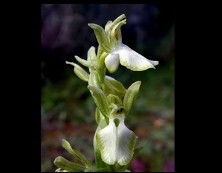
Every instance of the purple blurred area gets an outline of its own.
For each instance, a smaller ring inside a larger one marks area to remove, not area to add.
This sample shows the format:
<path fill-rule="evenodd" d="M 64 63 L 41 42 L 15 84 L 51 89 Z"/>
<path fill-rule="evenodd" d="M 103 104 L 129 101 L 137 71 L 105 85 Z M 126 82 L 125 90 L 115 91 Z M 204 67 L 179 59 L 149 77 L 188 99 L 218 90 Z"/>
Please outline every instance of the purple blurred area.
<path fill-rule="evenodd" d="M 131 168 L 133 172 L 144 172 L 145 170 L 145 166 L 143 162 L 139 159 L 134 159 L 131 164 Z"/>
<path fill-rule="evenodd" d="M 167 160 L 164 166 L 164 172 L 175 172 L 175 163 L 171 160 Z"/>

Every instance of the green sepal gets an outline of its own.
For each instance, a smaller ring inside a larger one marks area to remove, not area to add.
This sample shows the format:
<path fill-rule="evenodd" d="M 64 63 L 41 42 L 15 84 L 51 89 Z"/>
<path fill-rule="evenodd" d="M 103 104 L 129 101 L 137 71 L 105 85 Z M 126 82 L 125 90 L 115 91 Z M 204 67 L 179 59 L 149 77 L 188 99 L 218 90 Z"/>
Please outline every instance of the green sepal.
<path fill-rule="evenodd" d="M 109 32 L 111 25 L 112 27 L 112 21 L 110 20 L 106 23 L 105 28 L 105 33 L 108 34 L 108 30 Z"/>
<path fill-rule="evenodd" d="M 104 116 L 109 116 L 110 111 L 108 101 L 106 96 L 103 91 L 99 88 L 94 86 L 90 86 L 89 84 L 88 89 L 89 89 L 91 93 L 95 103 L 100 111 Z"/>
<path fill-rule="evenodd" d="M 104 68 L 105 64 L 104 61 L 105 63 L 105 59 L 108 55 L 108 53 L 104 51 L 103 51 L 100 57 L 99 58 L 99 62 L 100 68 Z"/>
<path fill-rule="evenodd" d="M 87 60 L 81 58 L 77 56 L 75 56 L 76 60 L 81 64 L 85 66 L 94 70 L 96 70 L 98 66 L 97 59 L 95 51 L 95 47 L 93 46 L 91 46 L 88 51 L 87 56 Z"/>
<path fill-rule="evenodd" d="M 126 18 L 125 14 L 123 14 L 121 15 L 112 22 L 112 26 L 109 28 L 112 30 L 114 26 L 125 18 Z"/>
<path fill-rule="evenodd" d="M 97 52 L 97 57 L 99 58 L 100 64 L 105 62 L 104 61 L 104 60 L 109 53 L 104 51 L 104 50 L 99 44 Z"/>
<path fill-rule="evenodd" d="M 99 44 L 106 52 L 110 52 L 111 49 L 110 48 L 109 44 L 108 39 L 104 30 L 101 26 L 98 25 L 93 23 L 90 23 L 87 25 L 93 29 L 97 40 Z"/>
<path fill-rule="evenodd" d="M 88 51 L 87 54 L 87 60 L 93 63 L 97 60 L 95 49 L 95 47 L 93 46 L 91 46 Z"/>
<path fill-rule="evenodd" d="M 84 171 L 84 167 L 78 164 L 72 162 L 66 159 L 61 156 L 58 156 L 54 161 L 55 166 L 57 166 L 57 167 L 65 170 L 69 172 L 78 172 L 82 171 L 80 172 Z"/>
<path fill-rule="evenodd" d="M 80 58 L 81 57 L 74 55 L 76 56 L 74 56 L 77 61 L 81 64 L 86 67 L 89 67 L 90 65 L 88 61 L 84 59 Z"/>
<path fill-rule="evenodd" d="M 127 90 L 124 97 L 123 101 L 123 105 L 126 112 L 126 114 L 128 114 L 130 110 L 131 109 L 134 102 L 138 94 L 141 83 L 141 81 L 136 81 L 138 82 L 134 82 Z"/>
<path fill-rule="evenodd" d="M 123 83 L 121 83 L 113 78 L 109 76 L 105 76 L 105 81 L 104 79 L 105 84 L 104 91 L 106 94 L 106 95 L 113 94 L 118 96 L 122 99 L 125 94 L 126 90 L 122 84 Z"/>
<path fill-rule="evenodd" d="M 116 24 L 113 28 L 111 32 L 111 34 L 110 41 L 112 46 L 116 46 L 117 42 L 120 43 L 122 43 L 122 38 L 121 29 L 120 29 L 122 25 L 126 24 L 126 20 L 127 19 L 123 20 Z"/>
<path fill-rule="evenodd" d="M 123 14 L 121 15 L 117 18 L 111 23 L 112 22 L 108 23 L 106 24 L 108 24 L 106 28 L 106 32 L 109 38 L 110 41 L 112 38 L 111 32 L 114 27 L 125 18 L 126 18 L 125 14 Z"/>
<path fill-rule="evenodd" d="M 89 79 L 88 84 L 91 86 L 100 87 L 101 81 L 100 83 L 100 78 L 98 72 L 94 70 L 90 70 Z"/>
<path fill-rule="evenodd" d="M 86 172 L 108 172 L 108 169 L 106 168 L 101 168 L 89 167 L 91 168 L 87 168 L 83 171 Z"/>
<path fill-rule="evenodd" d="M 110 93 L 107 97 L 110 104 L 112 104 L 112 103 L 119 106 L 122 105 L 122 101 L 118 96 L 111 94 Z"/>
<path fill-rule="evenodd" d="M 62 141 L 62 145 L 64 149 L 65 149 L 78 160 L 82 163 L 83 163 L 85 167 L 89 167 L 92 166 L 92 165 L 89 159 L 88 158 L 78 151 L 73 149 L 72 148 L 69 142 L 64 139 Z"/>
<path fill-rule="evenodd" d="M 89 68 L 94 69 L 92 70 L 96 70 L 98 67 L 98 62 L 95 50 L 95 47 L 93 46 L 91 46 L 87 53 L 87 60 L 89 64 Z"/>
<path fill-rule="evenodd" d="M 82 80 L 86 82 L 88 82 L 89 78 L 89 75 L 83 68 L 76 64 L 71 62 L 66 61 L 66 64 L 69 64 L 74 66 L 74 70 L 73 70 L 76 75 Z"/>

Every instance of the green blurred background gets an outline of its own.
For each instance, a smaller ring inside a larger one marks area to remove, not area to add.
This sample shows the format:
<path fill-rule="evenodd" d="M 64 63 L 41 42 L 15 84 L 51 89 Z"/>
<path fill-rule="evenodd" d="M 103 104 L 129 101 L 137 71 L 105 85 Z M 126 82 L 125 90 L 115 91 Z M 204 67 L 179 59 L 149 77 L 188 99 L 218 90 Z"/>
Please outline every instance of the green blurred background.
<path fill-rule="evenodd" d="M 42 4 L 41 7 L 41 109 L 41 168 L 42 172 L 54 172 L 56 168 L 53 164 L 54 159 L 60 154 L 70 160 L 74 159 L 61 147 L 61 139 L 65 139 L 69 141 L 72 147 L 79 150 L 94 161 L 93 148 L 93 136 L 96 129 L 96 124 L 94 116 L 95 106 L 87 88 L 87 84 L 79 79 L 73 72 L 73 68 L 65 64 L 66 60 L 75 62 L 74 54 L 86 59 L 87 52 L 90 46 L 98 46 L 93 31 L 88 27 L 87 23 L 96 23 L 104 27 L 108 20 L 113 20 L 120 15 L 124 13 L 127 19 L 127 24 L 122 27 L 123 43 L 127 45 L 150 60 L 158 60 L 159 64 L 155 69 L 151 69 L 141 72 L 133 72 L 121 66 L 116 73 L 110 75 L 123 83 L 126 88 L 135 81 L 142 81 L 140 92 L 130 114 L 126 119 L 126 123 L 129 129 L 133 130 L 138 137 L 138 145 L 145 146 L 136 159 L 134 159 L 129 169 L 135 172 L 172 172 L 175 170 L 174 151 L 174 129 L 175 83 L 174 79 L 175 75 L 175 28 L 174 24 L 175 20 L 174 4 L 169 1 L 165 3 L 131 4 Z"/>

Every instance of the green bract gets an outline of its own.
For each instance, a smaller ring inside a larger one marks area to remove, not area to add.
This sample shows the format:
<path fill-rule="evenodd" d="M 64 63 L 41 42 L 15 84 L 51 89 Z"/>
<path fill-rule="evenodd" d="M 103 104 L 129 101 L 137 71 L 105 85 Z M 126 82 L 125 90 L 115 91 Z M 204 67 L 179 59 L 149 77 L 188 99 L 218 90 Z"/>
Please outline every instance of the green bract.
<path fill-rule="evenodd" d="M 74 163 L 70 161 L 69 161 L 61 156 L 59 156 L 55 159 L 54 163 L 56 166 L 60 168 L 61 169 L 57 169 L 57 172 L 63 172 L 62 168 L 63 169 L 65 170 L 63 171 L 72 172 L 79 172 L 84 170 L 84 166 L 83 168 L 81 165 Z"/>
<path fill-rule="evenodd" d="M 89 78 L 89 75 L 83 68 L 78 65 L 77 64 L 66 61 L 66 64 L 69 64 L 74 66 L 74 72 L 78 77 L 84 81 L 88 82 Z"/>
<path fill-rule="evenodd" d="M 128 172 L 127 168 L 132 160 L 141 149 L 141 147 L 136 147 L 136 140 L 137 138 L 134 132 L 127 128 L 125 124 L 125 117 L 130 111 L 134 103 L 140 89 L 141 81 L 134 82 L 127 90 L 122 83 L 111 77 L 106 75 L 107 69 L 110 73 L 114 73 L 118 68 L 120 64 L 133 71 L 143 71 L 158 65 L 158 61 L 149 60 L 122 43 L 121 27 L 126 23 L 126 16 L 123 14 L 113 21 L 108 21 L 105 27 L 105 29 L 98 25 L 93 23 L 88 24 L 93 30 L 99 45 L 96 54 L 96 50 L 93 46 L 89 48 L 86 59 L 75 56 L 76 61 L 88 69 L 88 72 L 74 62 L 66 62 L 66 63 L 74 66 L 74 72 L 79 78 L 88 83 L 88 88 L 94 101 L 96 106 L 95 115 L 95 119 L 98 126 L 95 133 L 93 142 L 94 148 L 95 160 L 96 166 L 92 165 L 91 161 L 78 151 L 72 149 L 71 145 L 65 140 L 63 140 L 62 145 L 71 155 L 77 159 L 81 163 L 73 163 L 60 156 L 55 159 L 54 163 L 58 168 L 55 172 L 69 172 L 73 171 L 96 172 L 102 172 L 106 171 L 113 172 Z"/>
<path fill-rule="evenodd" d="M 105 78 L 104 83 L 105 81 L 104 91 L 106 94 L 107 95 L 112 94 L 116 95 L 120 98 L 124 98 L 123 97 L 125 94 L 126 89 L 125 88 L 122 84 L 123 83 L 121 83 L 113 78 L 108 76 L 105 76 Z"/>
<path fill-rule="evenodd" d="M 110 112 L 110 110 L 108 104 L 108 100 L 103 91 L 97 87 L 92 86 L 88 86 L 88 90 L 89 89 L 96 104 L 99 109 L 103 115 L 108 116 Z"/>
<path fill-rule="evenodd" d="M 138 82 L 133 83 L 127 90 L 123 100 L 123 104 L 125 109 L 127 113 L 129 112 L 132 106 L 139 91 L 139 90 L 141 83 L 140 81 L 136 81 Z"/>
<path fill-rule="evenodd" d="M 102 27 L 96 24 L 90 23 L 92 24 L 88 24 L 90 28 L 91 27 L 93 29 L 96 36 L 98 42 L 101 47 L 107 52 L 111 51 L 110 50 L 110 48 L 108 40 L 104 30 Z"/>

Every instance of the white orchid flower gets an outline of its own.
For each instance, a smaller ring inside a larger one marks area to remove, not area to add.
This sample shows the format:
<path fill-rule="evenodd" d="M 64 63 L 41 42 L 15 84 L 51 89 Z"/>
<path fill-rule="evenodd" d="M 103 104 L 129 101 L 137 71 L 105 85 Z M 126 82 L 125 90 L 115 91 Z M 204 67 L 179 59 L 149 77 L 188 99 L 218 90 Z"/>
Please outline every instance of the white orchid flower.
<path fill-rule="evenodd" d="M 116 71 L 118 69 L 119 63 L 129 69 L 135 71 L 141 71 L 146 70 L 150 68 L 155 68 L 154 66 L 158 65 L 160 63 L 157 61 L 153 61 L 146 58 L 133 50 L 127 46 L 123 44 L 120 44 L 112 50 L 111 51 L 106 58 L 105 61 L 106 66 L 110 73 L 112 73 Z"/>
<path fill-rule="evenodd" d="M 137 138 L 133 131 L 130 130 L 126 127 L 124 122 L 125 116 L 126 115 L 122 114 L 117 117 L 110 116 L 109 121 L 109 125 L 104 128 L 98 132 L 96 137 L 99 147 L 101 151 L 101 157 L 104 162 L 110 165 L 115 165 L 113 164 L 117 163 L 120 165 L 125 165 L 129 163 L 133 157 L 135 144 L 136 142 L 136 138 Z"/>
<path fill-rule="evenodd" d="M 160 63 L 157 61 L 153 61 L 148 59 L 141 55 L 122 43 L 122 37 L 120 28 L 123 24 L 127 24 L 126 23 L 125 15 L 121 15 L 121 16 L 117 18 L 114 22 L 109 21 L 106 26 L 105 29 L 106 34 L 108 35 L 108 39 L 111 44 L 111 47 L 110 52 L 106 58 L 105 59 L 105 64 L 110 73 L 112 73 L 116 71 L 119 65 L 119 63 L 129 69 L 135 71 L 141 71 L 146 70 L 150 68 L 155 68 L 154 66 L 158 65 Z"/>

